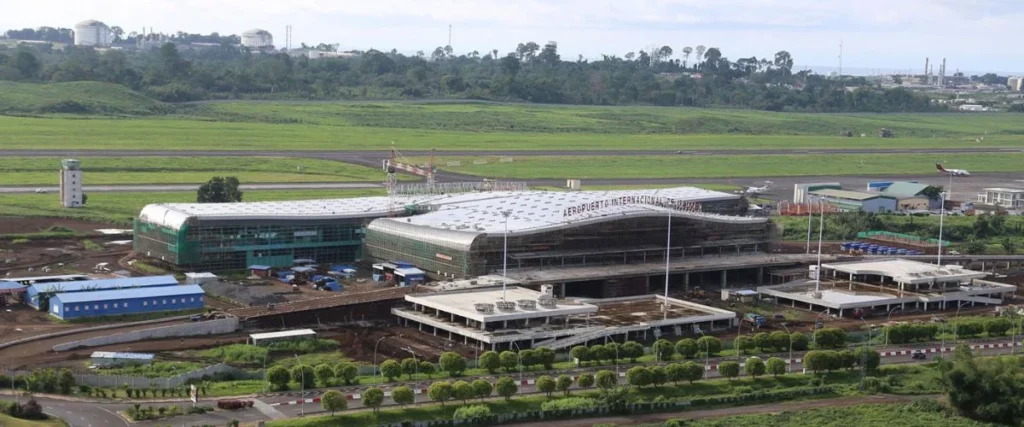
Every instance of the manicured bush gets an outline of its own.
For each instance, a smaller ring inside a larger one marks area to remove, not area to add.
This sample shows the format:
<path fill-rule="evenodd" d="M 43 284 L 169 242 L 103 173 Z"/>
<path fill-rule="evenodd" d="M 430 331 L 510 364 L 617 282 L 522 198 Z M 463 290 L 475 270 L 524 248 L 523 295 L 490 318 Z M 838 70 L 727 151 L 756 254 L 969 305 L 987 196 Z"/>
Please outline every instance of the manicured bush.
<path fill-rule="evenodd" d="M 454 412 L 453 419 L 458 420 L 482 418 L 483 417 L 488 417 L 492 415 L 492 413 L 489 407 L 485 405 L 471 405 L 469 406 L 464 406 L 459 408 Z"/>
<path fill-rule="evenodd" d="M 593 398 L 577 397 L 568 397 L 548 401 L 541 404 L 541 409 L 545 411 L 583 409 L 601 406 L 603 403 Z"/>

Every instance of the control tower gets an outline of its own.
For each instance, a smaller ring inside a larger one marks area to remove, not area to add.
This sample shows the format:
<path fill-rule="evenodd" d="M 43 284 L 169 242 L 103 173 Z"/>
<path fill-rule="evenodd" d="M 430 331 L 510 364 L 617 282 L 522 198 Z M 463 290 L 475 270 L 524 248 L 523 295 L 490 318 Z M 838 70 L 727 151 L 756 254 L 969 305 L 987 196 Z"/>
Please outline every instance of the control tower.
<path fill-rule="evenodd" d="M 60 197 L 62 206 L 66 208 L 79 208 L 83 206 L 83 197 L 82 172 L 80 168 L 80 161 L 75 159 L 65 159 L 61 161 L 62 166 L 60 172 Z"/>

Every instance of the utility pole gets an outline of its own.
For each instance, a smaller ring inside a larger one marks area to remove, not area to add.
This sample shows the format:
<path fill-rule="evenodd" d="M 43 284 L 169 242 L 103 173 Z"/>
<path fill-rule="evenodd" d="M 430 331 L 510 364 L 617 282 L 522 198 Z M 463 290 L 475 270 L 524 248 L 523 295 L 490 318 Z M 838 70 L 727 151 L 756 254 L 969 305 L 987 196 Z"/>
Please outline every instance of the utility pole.
<path fill-rule="evenodd" d="M 453 25 L 449 24 L 449 28 L 448 41 L 447 46 L 451 46 L 452 42 L 452 26 Z"/>

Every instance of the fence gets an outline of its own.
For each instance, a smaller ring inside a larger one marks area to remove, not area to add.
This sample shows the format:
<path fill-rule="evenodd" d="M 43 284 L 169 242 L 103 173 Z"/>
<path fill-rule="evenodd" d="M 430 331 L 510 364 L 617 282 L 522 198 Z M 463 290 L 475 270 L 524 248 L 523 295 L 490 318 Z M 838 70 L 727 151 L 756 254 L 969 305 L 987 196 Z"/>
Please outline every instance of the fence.
<path fill-rule="evenodd" d="M 53 347 L 53 351 L 66 351 L 82 347 L 91 347 L 140 341 L 176 337 L 223 334 L 233 332 L 238 329 L 238 319 L 234 317 L 212 320 L 200 322 L 192 322 L 169 326 L 133 331 L 58 344 Z"/>
<path fill-rule="evenodd" d="M 167 378 L 153 378 L 123 375 L 109 375 L 75 374 L 76 384 L 81 384 L 103 388 L 119 388 L 126 385 L 134 389 L 139 388 L 166 389 L 178 388 L 186 384 L 191 380 L 199 380 L 205 377 L 212 377 L 218 374 L 231 375 L 239 379 L 262 379 L 264 375 L 263 371 L 250 372 L 223 364 L 218 364 Z"/>

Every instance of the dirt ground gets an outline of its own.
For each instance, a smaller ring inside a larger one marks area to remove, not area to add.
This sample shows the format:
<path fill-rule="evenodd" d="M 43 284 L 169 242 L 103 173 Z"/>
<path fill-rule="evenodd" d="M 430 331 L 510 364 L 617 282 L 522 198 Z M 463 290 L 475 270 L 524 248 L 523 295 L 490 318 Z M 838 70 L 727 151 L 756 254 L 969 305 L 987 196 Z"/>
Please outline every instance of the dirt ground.
<path fill-rule="evenodd" d="M 71 219 L 51 218 L 0 217 L 0 234 L 16 234 L 33 233 L 43 231 L 51 227 L 58 226 L 70 229 L 80 233 L 94 233 L 98 229 L 125 228 L 100 222 L 95 222 Z"/>
<path fill-rule="evenodd" d="M 0 241 L 0 277 L 16 277 L 86 273 L 94 274 L 94 269 L 97 264 L 108 263 L 111 270 L 119 270 L 118 260 L 131 252 L 132 245 L 123 241 L 130 240 L 130 236 L 103 236 L 84 239 L 59 239 L 37 240 L 16 244 L 11 241 Z M 102 247 L 102 249 L 87 249 L 84 244 L 85 239 Z"/>
<path fill-rule="evenodd" d="M 26 338 L 33 336 L 67 330 L 82 328 L 89 325 L 65 324 L 56 323 L 46 313 L 35 310 L 22 304 L 0 307 L 0 343 Z"/>

